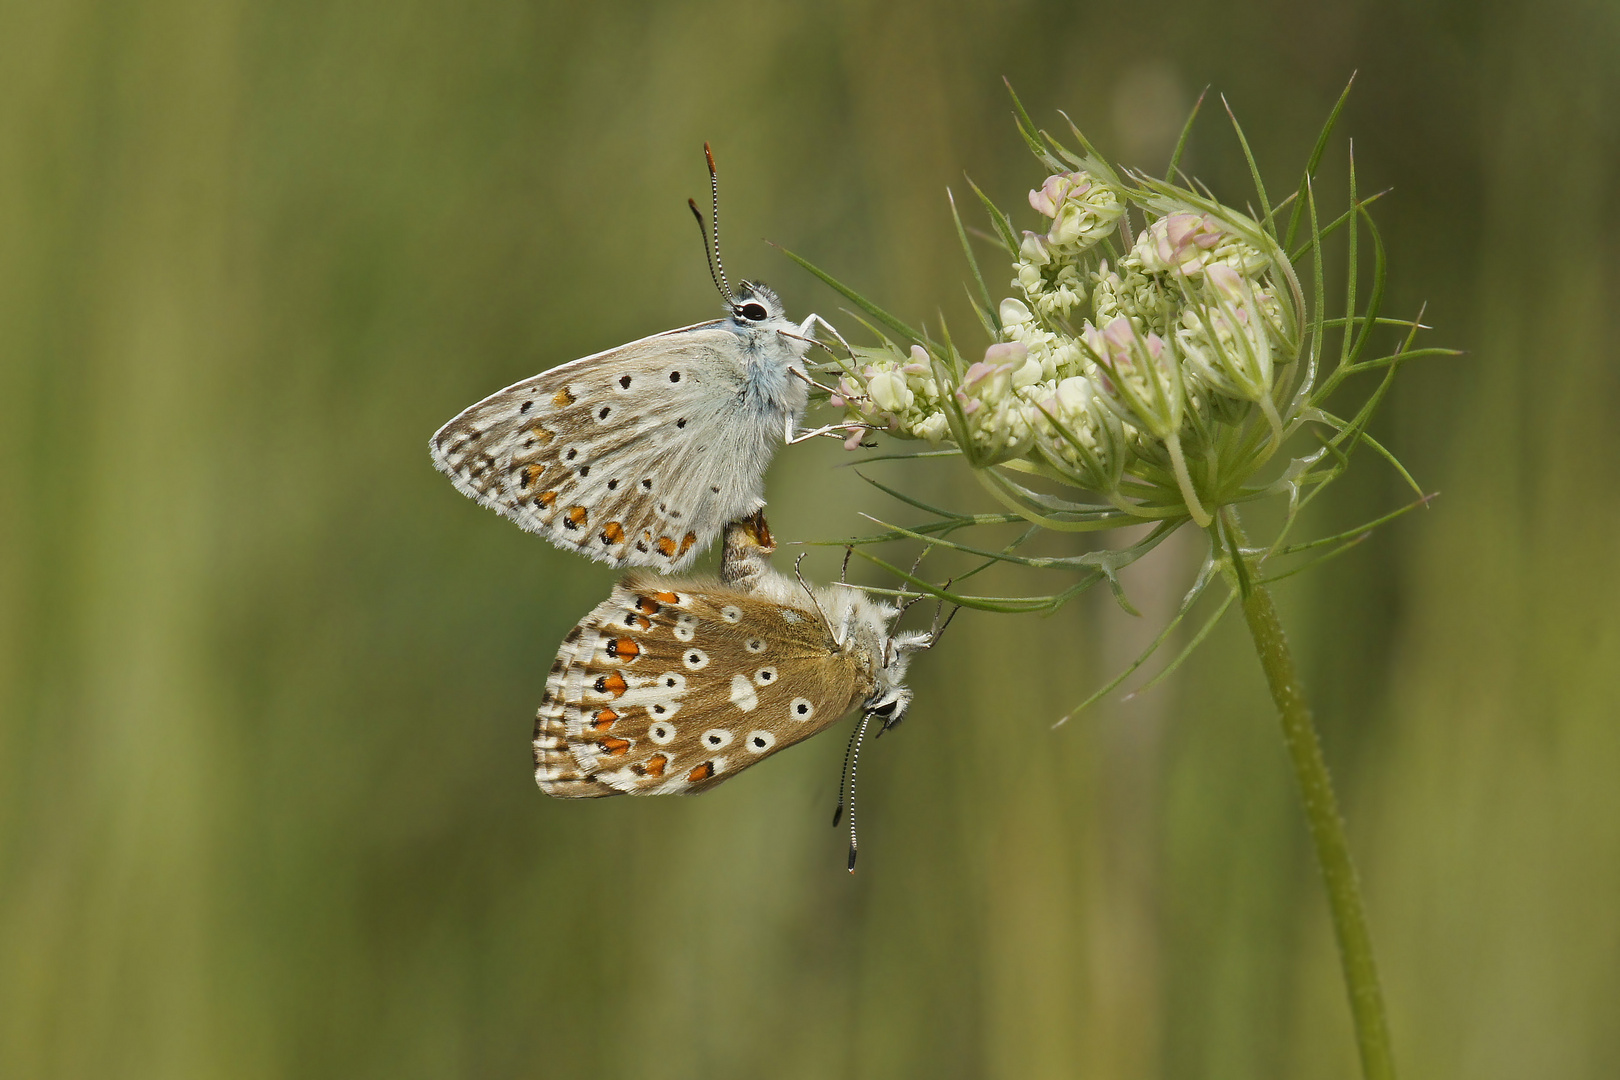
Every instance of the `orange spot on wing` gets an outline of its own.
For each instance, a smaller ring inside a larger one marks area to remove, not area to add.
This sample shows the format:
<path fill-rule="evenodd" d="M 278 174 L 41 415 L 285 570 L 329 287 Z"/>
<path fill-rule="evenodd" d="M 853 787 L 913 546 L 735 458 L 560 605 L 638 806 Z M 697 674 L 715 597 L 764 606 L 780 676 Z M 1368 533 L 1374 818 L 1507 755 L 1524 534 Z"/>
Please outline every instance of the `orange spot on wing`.
<path fill-rule="evenodd" d="M 688 532 L 682 540 L 679 551 L 683 555 L 693 546 L 697 539 L 695 532 Z"/>
<path fill-rule="evenodd" d="M 609 522 L 603 529 L 601 536 L 604 543 L 613 544 L 619 544 L 623 542 L 625 534 L 622 524 L 618 522 Z"/>
<path fill-rule="evenodd" d="M 614 756 L 620 756 L 628 752 L 632 744 L 629 740 L 614 738 L 608 738 L 599 741 L 598 746 L 608 754 Z"/>
<path fill-rule="evenodd" d="M 557 392 L 552 399 L 555 406 L 560 407 L 564 407 L 573 404 L 575 400 L 574 396 L 570 392 L 566 386 Z"/>
<path fill-rule="evenodd" d="M 641 651 L 640 647 L 634 640 L 627 638 L 616 638 L 610 640 L 607 645 L 607 651 L 610 656 L 632 660 L 638 657 Z"/>
<path fill-rule="evenodd" d="M 534 424 L 527 429 L 528 433 L 537 440 L 543 443 L 548 442 L 554 437 L 554 433 L 539 424 Z"/>
<path fill-rule="evenodd" d="M 627 683 L 621 673 L 614 672 L 600 677 L 594 683 L 595 692 L 608 694 L 614 697 L 621 696 L 627 689 Z"/>
<path fill-rule="evenodd" d="M 689 773 L 688 778 L 689 782 L 696 783 L 706 780 L 714 775 L 714 768 L 712 762 L 705 762 L 695 768 Z"/>
<path fill-rule="evenodd" d="M 652 625 L 651 621 L 647 618 L 643 616 L 632 616 L 638 628 L 644 631 L 649 630 Z"/>
<path fill-rule="evenodd" d="M 677 547 L 676 542 L 672 537 L 664 536 L 657 540 L 656 545 L 661 553 L 667 557 L 671 557 L 675 556 Z"/>
<path fill-rule="evenodd" d="M 585 507 L 576 505 L 569 508 L 566 513 L 566 527 L 575 528 L 585 525 L 588 521 L 588 511 Z"/>
<path fill-rule="evenodd" d="M 522 475 L 521 486 L 526 488 L 538 481 L 544 471 L 542 466 L 532 464 L 523 467 L 521 471 Z"/>
<path fill-rule="evenodd" d="M 654 615 L 658 613 L 659 609 L 659 604 L 654 598 L 646 596 L 638 596 L 635 605 L 637 609 L 646 615 Z M 657 594 L 660 596 L 670 596 L 673 600 L 673 594 Z"/>
<path fill-rule="evenodd" d="M 619 718 L 619 714 L 610 708 L 604 708 L 597 713 L 591 725 L 594 731 L 607 731 Z"/>
<path fill-rule="evenodd" d="M 659 592 L 654 594 L 654 599 L 660 603 L 667 604 L 679 604 L 680 598 L 678 594 L 671 592 Z"/>
<path fill-rule="evenodd" d="M 643 767 L 643 775 L 658 777 L 662 776 L 668 763 L 668 756 L 658 753 L 648 760 Z"/>
<path fill-rule="evenodd" d="M 537 501 L 543 506 L 549 508 L 554 504 L 558 497 L 558 491 L 546 491 L 537 496 Z"/>

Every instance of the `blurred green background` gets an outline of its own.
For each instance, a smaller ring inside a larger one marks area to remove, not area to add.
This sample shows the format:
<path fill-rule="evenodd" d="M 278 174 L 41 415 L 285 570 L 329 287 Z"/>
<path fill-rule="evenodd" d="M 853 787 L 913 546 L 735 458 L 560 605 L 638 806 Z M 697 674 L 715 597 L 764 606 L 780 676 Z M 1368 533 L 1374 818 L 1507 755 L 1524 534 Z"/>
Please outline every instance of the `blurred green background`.
<path fill-rule="evenodd" d="M 7 1077 L 1351 1077 L 1355 1055 L 1322 898 L 1264 686 L 1236 620 L 1164 688 L 1048 727 L 1137 651 L 1187 584 L 1199 545 L 1168 545 L 1130 578 L 1143 620 L 1093 595 L 1048 620 L 965 613 L 939 650 L 916 663 L 913 716 L 863 760 L 861 872 L 844 874 L 842 836 L 828 827 L 843 739 L 832 733 L 696 799 L 551 802 L 530 781 L 531 720 L 558 639 L 611 586 L 612 570 L 564 555 L 456 494 L 427 462 L 428 433 L 474 399 L 538 369 L 717 311 L 684 198 L 705 192 L 701 144 L 712 140 L 723 174 L 730 269 L 777 285 L 793 312 L 838 315 L 838 299 L 757 239 L 790 245 L 913 319 L 964 309 L 945 191 L 967 171 L 1008 207 L 1041 177 L 1013 131 L 1002 74 L 1045 123 L 1062 107 L 1119 161 L 1161 170 L 1182 114 L 1205 83 L 1229 96 L 1273 185 L 1286 189 L 1350 71 L 1361 72 L 1343 123 L 1390 246 L 1390 315 L 1417 311 L 1468 356 L 1409 370 L 1376 428 L 1440 500 L 1282 591 L 1360 859 L 1405 1076 L 1607 1078 L 1620 1057 L 1620 616 L 1616 201 L 1620 169 L 1620 7 L 1582 0 L 1300 4 L 624 3 L 9 0 L 0 5 L 0 710 L 0 1075 Z M 915 521 L 860 483 L 833 442 L 785 451 L 770 476 L 773 526 L 784 540 L 859 533 L 859 509 Z M 1341 528 L 1405 499 L 1397 479 L 1368 457 L 1313 524 Z M 1186 164 L 1228 199 L 1249 198 L 1242 162 L 1211 111 Z M 965 475 L 884 473 L 966 506 L 979 499 Z M 1001 585 L 1045 592 L 1052 579 L 1002 577 Z"/>

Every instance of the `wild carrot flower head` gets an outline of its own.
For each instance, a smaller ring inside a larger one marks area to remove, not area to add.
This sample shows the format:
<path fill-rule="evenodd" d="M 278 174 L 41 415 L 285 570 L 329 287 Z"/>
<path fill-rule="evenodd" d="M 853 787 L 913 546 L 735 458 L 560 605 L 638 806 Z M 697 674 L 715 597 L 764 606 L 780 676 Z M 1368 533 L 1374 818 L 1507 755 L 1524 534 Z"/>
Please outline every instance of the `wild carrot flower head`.
<path fill-rule="evenodd" d="M 974 186 L 991 225 L 996 262 L 981 262 L 958 215 L 955 223 L 973 275 L 969 295 L 989 342 L 968 347 L 942 322 L 935 334 L 913 328 L 829 275 L 799 260 L 868 315 L 880 343 L 845 354 L 831 401 L 854 431 L 927 441 L 936 453 L 959 454 L 1010 515 L 953 513 L 901 495 L 938 516 L 923 532 L 897 527 L 862 544 L 906 538 L 996 561 L 1081 570 L 1082 580 L 1052 597 L 971 597 L 907 577 L 912 584 L 952 601 L 993 610 L 1049 610 L 1104 578 L 1123 597 L 1115 573 L 1189 520 L 1208 531 L 1212 550 L 1190 599 L 1212 580 L 1217 564 L 1231 567 L 1321 545 L 1282 546 L 1299 510 L 1342 472 L 1352 451 L 1362 443 L 1400 467 L 1364 430 L 1396 370 L 1408 359 L 1450 351 L 1413 348 L 1420 321 L 1379 318 L 1384 255 L 1350 160 L 1348 208 L 1320 221 L 1313 185 L 1342 97 L 1295 191 L 1279 203 L 1270 201 L 1234 117 L 1233 127 L 1255 177 L 1252 204 L 1240 211 L 1170 167 L 1168 180 L 1115 168 L 1072 126 L 1066 142 L 1038 129 L 1014 98 L 1021 134 L 1041 166 L 1017 211 L 1007 214 Z M 962 543 L 957 531 L 1015 522 L 1056 531 L 1095 531 L 1148 522 L 1155 528 L 1126 548 L 1030 559 L 998 545 Z M 1286 499 L 1284 523 L 1270 546 L 1238 555 L 1226 522 L 1235 522 L 1237 504 L 1269 496 Z M 1328 400 L 1350 380 L 1368 372 L 1382 381 L 1343 417 Z M 1329 239 L 1345 256 L 1336 298 L 1327 294 L 1324 245 Z M 1393 327 L 1404 338 L 1393 352 L 1373 357 L 1368 344 Z M 1298 456 L 1276 461 L 1285 447 L 1299 447 Z M 1309 299 L 1299 273 L 1310 275 Z"/>
<path fill-rule="evenodd" d="M 980 360 L 937 342 L 869 350 L 839 389 L 850 420 L 867 422 L 896 435 L 956 446 L 982 467 L 1021 459 L 1029 467 L 1114 499 L 1151 477 L 1167 497 L 1201 520 L 1275 450 L 1299 357 L 1304 316 L 1300 292 L 1282 248 L 1260 223 L 1193 190 L 1118 172 L 1083 143 L 1081 154 L 1053 146 L 1041 158 L 1051 171 L 1027 195 L 1038 228 L 1015 233 L 1011 217 L 989 208 L 1011 262 L 1010 296 L 982 298 L 980 315 L 994 338 Z M 1271 429 L 1262 452 L 1227 453 L 1232 431 L 1259 421 Z"/>

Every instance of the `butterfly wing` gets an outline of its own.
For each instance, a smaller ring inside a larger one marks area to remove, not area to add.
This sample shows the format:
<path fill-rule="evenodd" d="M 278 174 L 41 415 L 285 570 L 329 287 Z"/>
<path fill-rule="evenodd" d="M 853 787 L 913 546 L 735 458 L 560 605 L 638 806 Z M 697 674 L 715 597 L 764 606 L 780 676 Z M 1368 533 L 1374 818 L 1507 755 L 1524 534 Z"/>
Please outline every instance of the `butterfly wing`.
<path fill-rule="evenodd" d="M 762 477 L 776 446 L 782 442 L 787 412 L 758 407 L 757 395 L 748 394 L 746 356 L 737 334 L 718 321 L 661 334 L 557 367 L 508 387 L 463 411 L 433 435 L 430 448 L 434 464 L 466 495 L 559 545 L 615 566 L 651 566 L 669 572 L 687 566 L 725 524 L 763 506 Z"/>
<path fill-rule="evenodd" d="M 581 642 L 589 631 L 593 619 L 609 605 L 598 606 L 586 620 L 571 630 L 565 638 L 548 676 L 545 696 L 537 715 L 533 744 L 537 782 L 547 794 L 567 798 L 590 798 L 619 794 L 617 789 L 587 777 L 569 751 L 565 717 L 568 711 L 565 704 L 567 683 L 573 670 Z"/>
<path fill-rule="evenodd" d="M 588 797 L 618 792 L 637 794 L 691 793 L 708 789 L 751 764 L 820 731 L 840 719 L 873 690 L 873 676 L 855 659 L 839 650 L 815 609 L 712 584 L 630 575 L 575 629 L 561 652 L 538 717 L 535 745 L 538 786 L 558 797 Z"/>

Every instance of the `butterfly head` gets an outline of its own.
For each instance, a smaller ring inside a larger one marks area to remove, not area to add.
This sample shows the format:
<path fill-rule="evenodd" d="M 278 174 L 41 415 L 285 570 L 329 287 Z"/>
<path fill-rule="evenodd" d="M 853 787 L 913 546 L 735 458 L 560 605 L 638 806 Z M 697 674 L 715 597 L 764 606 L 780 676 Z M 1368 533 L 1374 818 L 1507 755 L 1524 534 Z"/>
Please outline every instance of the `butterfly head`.
<path fill-rule="evenodd" d="M 778 296 L 768 287 L 759 283 L 743 281 L 736 293 L 728 298 L 728 306 L 733 319 L 745 328 L 759 327 L 784 316 L 785 310 Z"/>
<path fill-rule="evenodd" d="M 937 635 L 926 631 L 902 631 L 886 638 L 881 656 L 882 663 L 877 673 L 877 687 L 864 706 L 883 719 L 883 730 L 888 730 L 901 722 L 913 698 L 913 691 L 903 682 L 913 653 L 931 648 Z"/>
<path fill-rule="evenodd" d="M 913 692 L 904 682 L 912 654 L 932 646 L 936 633 L 912 630 L 896 632 L 891 627 L 902 612 L 898 607 L 875 599 L 856 589 L 845 586 L 830 586 L 818 599 L 833 635 L 842 650 L 860 657 L 869 668 L 874 685 L 861 708 L 882 718 L 885 731 L 899 723 L 912 700 Z"/>

